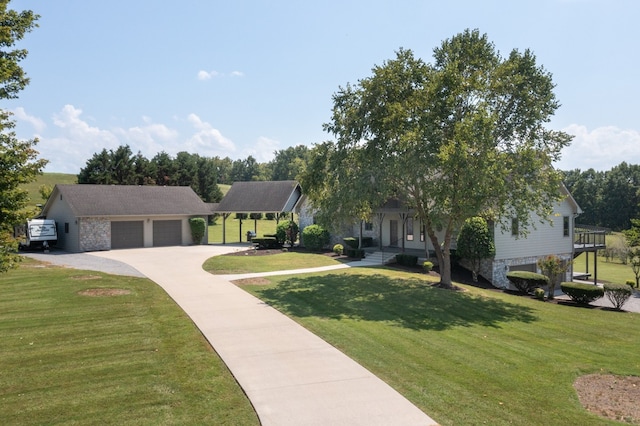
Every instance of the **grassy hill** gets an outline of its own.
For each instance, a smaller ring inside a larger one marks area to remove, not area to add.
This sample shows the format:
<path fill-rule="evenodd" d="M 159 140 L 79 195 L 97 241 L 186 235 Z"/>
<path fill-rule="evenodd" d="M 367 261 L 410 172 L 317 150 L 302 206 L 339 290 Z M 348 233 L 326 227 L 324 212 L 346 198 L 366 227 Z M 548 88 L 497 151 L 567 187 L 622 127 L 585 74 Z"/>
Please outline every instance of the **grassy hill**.
<path fill-rule="evenodd" d="M 34 207 L 38 204 L 42 204 L 46 201 L 41 198 L 39 191 L 40 186 L 45 185 L 52 187 L 58 184 L 73 184 L 77 183 L 77 176 L 74 174 L 52 173 L 44 173 L 43 175 L 39 176 L 35 182 L 23 185 L 23 188 L 28 191 L 30 202 L 28 207 Z"/>

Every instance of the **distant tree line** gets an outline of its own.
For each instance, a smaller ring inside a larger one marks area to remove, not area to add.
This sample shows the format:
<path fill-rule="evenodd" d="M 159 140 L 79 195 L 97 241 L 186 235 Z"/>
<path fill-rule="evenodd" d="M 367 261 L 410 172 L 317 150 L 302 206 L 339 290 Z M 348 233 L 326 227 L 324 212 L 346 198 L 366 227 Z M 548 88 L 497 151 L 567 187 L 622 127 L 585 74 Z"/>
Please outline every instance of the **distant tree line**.
<path fill-rule="evenodd" d="M 244 159 L 232 160 L 228 157 L 206 157 L 181 151 L 174 157 L 163 151 L 148 159 L 140 153 L 134 154 L 128 145 L 123 145 L 114 150 L 104 149 L 91 157 L 78 175 L 78 183 L 83 184 L 155 185 L 176 186 L 190 186 L 206 202 L 219 202 L 223 196 L 217 184 L 231 184 L 238 181 L 275 180 L 295 180 L 305 164 L 308 149 L 304 144 L 276 151 L 274 159 L 267 163 L 259 163 L 252 155 Z"/>
<path fill-rule="evenodd" d="M 608 171 L 596 171 L 592 168 L 585 171 L 578 169 L 564 172 L 564 183 L 584 212 L 576 219 L 579 223 L 610 228 L 615 231 L 619 231 L 631 228 L 631 220 L 640 218 L 640 165 L 630 165 L 624 162 Z"/>

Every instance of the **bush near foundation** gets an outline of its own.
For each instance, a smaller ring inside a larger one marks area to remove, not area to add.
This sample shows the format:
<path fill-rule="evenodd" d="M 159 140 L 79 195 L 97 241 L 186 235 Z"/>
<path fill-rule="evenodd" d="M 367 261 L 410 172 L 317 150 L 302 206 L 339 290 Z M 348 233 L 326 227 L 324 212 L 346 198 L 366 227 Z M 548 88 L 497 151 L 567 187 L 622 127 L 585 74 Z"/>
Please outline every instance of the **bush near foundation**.
<path fill-rule="evenodd" d="M 399 265 L 412 267 L 413 266 L 417 265 L 418 257 L 414 255 L 404 254 L 397 254 L 396 257 L 396 261 Z"/>
<path fill-rule="evenodd" d="M 512 271 L 507 274 L 507 278 L 511 284 L 512 284 L 521 292 L 527 294 L 531 293 L 536 288 L 547 286 L 549 282 L 548 278 L 544 275 L 532 272 L 522 271 Z"/>
<path fill-rule="evenodd" d="M 574 301 L 579 304 L 587 305 L 596 300 L 604 296 L 604 288 L 591 284 L 568 282 L 561 282 L 561 290 Z"/>
<path fill-rule="evenodd" d="M 330 243 L 330 235 L 328 231 L 322 227 L 318 225 L 314 224 L 315 225 L 310 225 L 304 228 L 302 232 L 302 241 L 305 247 L 313 251 L 319 251 Z"/>
<path fill-rule="evenodd" d="M 612 304 L 616 310 L 620 310 L 624 304 L 632 295 L 633 291 L 631 287 L 626 284 L 622 284 L 606 283 L 604 286 L 604 292 L 606 297 Z"/>

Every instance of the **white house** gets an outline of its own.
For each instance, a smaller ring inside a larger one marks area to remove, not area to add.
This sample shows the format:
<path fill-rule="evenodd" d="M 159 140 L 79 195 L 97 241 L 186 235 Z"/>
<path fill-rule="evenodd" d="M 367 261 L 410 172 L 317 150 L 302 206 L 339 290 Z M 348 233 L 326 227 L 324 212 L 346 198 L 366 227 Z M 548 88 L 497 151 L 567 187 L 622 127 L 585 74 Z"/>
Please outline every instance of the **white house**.
<path fill-rule="evenodd" d="M 501 288 L 510 287 L 506 277 L 507 271 L 518 270 L 537 271 L 537 261 L 549 255 L 555 255 L 568 262 L 573 259 L 575 217 L 583 212 L 563 184 L 561 191 L 564 196 L 563 200 L 555 205 L 548 221 L 540 221 L 539 217 L 531 218 L 535 226 L 526 237 L 518 237 L 517 222 L 512 222 L 511 229 L 504 231 L 499 223 L 491 224 L 493 232 L 496 250 L 495 258 L 483 262 L 480 274 L 495 286 Z M 426 254 L 433 253 L 433 247 L 419 219 L 415 217 L 415 213 L 396 200 L 391 200 L 375 212 L 372 222 L 356 225 L 344 235 L 358 236 L 360 232 L 358 228 L 362 225 L 362 236 L 373 238 L 375 246 L 382 250 L 391 251 L 407 250 Z M 306 225 L 313 223 L 312 211 L 307 204 L 299 209 L 301 230 Z M 566 280 L 570 280 L 573 272 L 571 267 L 568 268 Z M 436 230 L 441 242 L 444 235 L 444 230 Z M 455 249 L 455 235 L 452 245 Z"/>

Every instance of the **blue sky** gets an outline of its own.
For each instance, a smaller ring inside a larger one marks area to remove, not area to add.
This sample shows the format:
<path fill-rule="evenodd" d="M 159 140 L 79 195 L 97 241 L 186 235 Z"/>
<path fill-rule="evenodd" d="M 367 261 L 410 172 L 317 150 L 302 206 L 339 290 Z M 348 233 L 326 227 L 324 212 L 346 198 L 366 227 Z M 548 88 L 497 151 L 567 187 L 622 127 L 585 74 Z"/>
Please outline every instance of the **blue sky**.
<path fill-rule="evenodd" d="M 384 1 L 326 0 L 322 2 L 282 1 L 194 1 L 166 2 L 143 0 L 88 1 L 84 0 L 11 0 L 10 9 L 30 9 L 41 15 L 38 27 L 19 46 L 29 49 L 29 56 L 22 64 L 32 81 L 18 100 L 7 101 L 7 108 L 14 111 L 19 138 L 39 137 L 38 151 L 51 162 L 45 171 L 77 173 L 94 153 L 126 144 L 150 158 L 162 150 L 174 156 L 179 151 L 238 159 L 253 155 L 260 163 L 271 160 L 274 151 L 300 144 L 309 145 L 331 139 L 321 126 L 330 119 L 331 96 L 340 87 L 370 75 L 372 67 L 394 57 L 400 47 L 412 50 L 426 62 L 431 62 L 433 49 L 446 39 L 471 27 L 486 33 L 504 57 L 513 49 L 532 49 L 541 65 L 553 75 L 560 107 L 549 127 L 576 135 L 572 145 L 564 151 L 559 169 L 607 170 L 623 161 L 640 165 L 640 84 L 640 58 L 638 54 L 640 3 L 635 0 L 468 0 L 432 1 L 404 0 Z"/>

